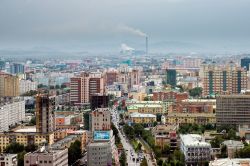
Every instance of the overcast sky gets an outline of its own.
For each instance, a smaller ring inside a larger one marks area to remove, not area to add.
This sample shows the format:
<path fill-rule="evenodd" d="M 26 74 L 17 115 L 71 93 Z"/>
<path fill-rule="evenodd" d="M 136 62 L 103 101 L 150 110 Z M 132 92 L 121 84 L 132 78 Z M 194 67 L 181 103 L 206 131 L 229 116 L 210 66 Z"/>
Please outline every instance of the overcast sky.
<path fill-rule="evenodd" d="M 228 42 L 241 43 L 245 42 L 250 43 L 250 0 L 0 0 L 0 44 L 5 46 L 29 44 L 54 43 L 61 43 L 65 44 L 74 43 L 96 43 L 104 42 L 111 43 L 135 40 L 140 40 L 141 37 L 135 33 L 139 31 L 146 33 L 153 42 L 164 41 L 188 41 L 197 43 L 209 41 L 214 42 L 223 41 Z M 132 32 L 133 27 L 136 32 Z"/>

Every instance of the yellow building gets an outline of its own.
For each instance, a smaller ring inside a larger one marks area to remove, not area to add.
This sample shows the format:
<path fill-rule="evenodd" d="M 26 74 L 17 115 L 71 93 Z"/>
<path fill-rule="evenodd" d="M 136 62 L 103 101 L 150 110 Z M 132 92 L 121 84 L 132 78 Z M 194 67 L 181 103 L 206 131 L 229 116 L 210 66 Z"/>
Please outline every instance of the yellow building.
<path fill-rule="evenodd" d="M 134 113 L 133 112 L 130 116 L 130 119 L 132 123 L 152 123 L 156 121 L 156 115 L 150 114 Z"/>
<path fill-rule="evenodd" d="M 8 133 L 0 133 L 0 152 L 4 152 L 2 151 L 11 143 L 16 142 L 24 145 L 25 146 L 29 145 L 30 144 L 40 145 L 40 144 L 45 142 L 45 141 L 50 145 L 54 143 L 54 134 L 52 133 L 45 134 L 33 132 L 10 132 Z"/>
<path fill-rule="evenodd" d="M 19 96 L 19 78 L 17 76 L 13 76 L 8 74 L 1 74 L 0 72 L 0 97 L 8 96 L 9 97 Z"/>
<path fill-rule="evenodd" d="M 138 92 L 130 92 L 129 95 L 129 97 L 139 101 L 144 101 L 144 98 L 148 95 L 146 93 Z"/>
<path fill-rule="evenodd" d="M 162 110 L 164 110 L 162 105 L 158 104 L 157 105 L 155 104 L 156 105 L 148 104 L 136 104 L 134 105 L 128 106 L 127 109 L 129 114 L 132 113 L 139 112 L 137 113 L 150 114 L 154 114 L 154 115 L 158 114 L 162 114 L 166 113 Z"/>
<path fill-rule="evenodd" d="M 168 123 L 173 124 L 202 124 L 200 125 L 209 124 L 215 124 L 216 122 L 216 117 L 214 113 L 168 113 L 167 118 L 166 118 Z"/>

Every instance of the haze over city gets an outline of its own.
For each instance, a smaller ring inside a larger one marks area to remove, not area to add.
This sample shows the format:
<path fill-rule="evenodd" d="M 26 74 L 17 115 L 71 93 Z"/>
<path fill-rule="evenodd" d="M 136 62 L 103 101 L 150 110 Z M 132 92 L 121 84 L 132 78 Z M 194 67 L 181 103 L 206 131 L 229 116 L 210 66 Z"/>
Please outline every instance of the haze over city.
<path fill-rule="evenodd" d="M 1 24 L 0 29 L 0 49 L 6 51 L 10 48 L 20 50 L 37 50 L 76 51 L 76 50 L 98 52 L 116 52 L 120 51 L 120 45 L 124 43 L 136 49 L 144 49 L 144 39 L 139 35 L 132 32 L 132 29 L 141 31 L 149 36 L 149 47 L 151 52 L 164 53 L 178 52 L 185 53 L 195 52 L 210 53 L 219 53 L 228 54 L 249 52 L 250 36 L 250 31 L 249 12 L 250 1 L 246 0 L 173 0 L 128 0 L 124 1 L 110 0 L 98 1 L 100 0 L 75 0 L 71 1 L 63 0 L 34 0 L 2 0 L 0 3 L 0 20 Z"/>

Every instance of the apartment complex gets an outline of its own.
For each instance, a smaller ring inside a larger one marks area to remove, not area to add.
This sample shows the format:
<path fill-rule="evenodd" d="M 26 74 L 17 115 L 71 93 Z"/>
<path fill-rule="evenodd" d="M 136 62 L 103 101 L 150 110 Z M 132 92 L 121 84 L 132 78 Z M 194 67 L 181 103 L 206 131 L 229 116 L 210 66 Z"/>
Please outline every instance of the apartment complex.
<path fill-rule="evenodd" d="M 159 125 L 155 126 L 152 130 L 152 133 L 154 137 L 155 141 L 155 145 L 158 146 L 159 146 L 163 149 L 166 144 L 170 146 L 171 150 L 173 150 L 177 148 L 177 135 L 176 130 L 177 132 L 177 127 L 176 125 L 172 125 L 169 124 L 165 125 Z"/>
<path fill-rule="evenodd" d="M 48 166 L 68 166 L 68 150 L 67 148 L 63 150 L 46 150 L 45 147 L 43 147 L 39 150 L 34 152 L 32 152 L 25 154 L 24 159 L 24 166 L 45 165 Z"/>
<path fill-rule="evenodd" d="M 0 165 L 3 166 L 18 166 L 18 163 L 17 154 L 9 154 L 3 153 L 5 154 L 0 154 Z"/>
<path fill-rule="evenodd" d="M 96 130 L 100 130 L 104 131 L 111 130 L 111 114 L 108 108 L 98 108 L 96 109 L 90 113 L 90 129 L 92 132 Z"/>
<path fill-rule="evenodd" d="M 225 95 L 217 96 L 216 101 L 216 122 L 218 126 L 225 125 L 237 125 L 235 126 L 244 125 L 249 125 L 250 123 L 250 110 L 249 112 L 250 104 L 250 95 L 245 94 L 241 94 L 239 95 Z"/>
<path fill-rule="evenodd" d="M 54 114 L 55 106 L 55 98 L 54 96 L 42 95 L 37 95 L 36 100 L 36 132 L 45 133 L 49 133 L 54 131 L 55 129 L 55 112 Z"/>
<path fill-rule="evenodd" d="M 19 123 L 20 123 L 25 120 L 25 103 L 24 99 L 20 98 L 12 98 L 10 99 L 1 101 L 0 104 L 0 130 L 1 132 L 5 131 L 9 131 L 9 128 L 14 126 Z"/>
<path fill-rule="evenodd" d="M 2 73 L 0 73 L 0 97 L 12 97 L 19 96 L 20 92 L 19 91 L 19 78 L 17 76 L 13 76 L 8 74 Z"/>
<path fill-rule="evenodd" d="M 180 102 L 181 100 L 188 99 L 188 94 L 186 93 L 182 93 L 171 91 L 156 91 L 154 92 L 153 93 L 153 98 L 152 96 L 153 101 L 167 101 Z"/>
<path fill-rule="evenodd" d="M 22 80 L 24 79 L 20 80 L 20 86 L 19 84 L 20 91 L 19 89 L 21 95 L 22 94 L 23 94 L 32 90 L 35 91 L 33 90 L 37 90 L 37 83 L 30 80 Z"/>
<path fill-rule="evenodd" d="M 219 94 L 238 94 L 242 91 L 240 90 L 245 90 L 247 87 L 247 80 L 248 82 L 247 74 L 247 70 L 244 68 L 238 67 L 231 63 L 232 64 L 230 64 L 226 66 L 218 66 L 214 64 L 210 65 L 204 65 L 202 70 L 203 72 L 203 95 L 205 96 Z"/>
<path fill-rule="evenodd" d="M 72 104 L 76 104 L 76 105 L 84 103 L 89 103 L 89 80 L 90 78 L 88 73 L 82 73 L 81 76 L 77 77 L 74 77 L 70 79 L 70 101 Z"/>
<path fill-rule="evenodd" d="M 203 165 L 205 161 L 210 161 L 211 157 L 211 145 L 208 143 L 202 140 L 202 138 L 200 135 L 192 134 L 189 134 L 185 135 L 180 135 L 180 150 L 184 153 L 186 165 L 202 165 L 203 162 Z"/>

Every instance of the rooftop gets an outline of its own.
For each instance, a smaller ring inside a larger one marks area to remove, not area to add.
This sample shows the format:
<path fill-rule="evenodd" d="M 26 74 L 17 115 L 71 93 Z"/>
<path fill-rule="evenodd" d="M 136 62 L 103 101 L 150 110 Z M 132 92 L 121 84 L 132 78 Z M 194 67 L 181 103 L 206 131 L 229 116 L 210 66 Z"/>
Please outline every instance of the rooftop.
<path fill-rule="evenodd" d="M 208 143 L 204 141 L 202 141 L 202 136 L 197 134 L 188 134 L 184 135 L 180 135 L 181 140 L 185 146 L 198 146 L 210 147 L 212 146 Z"/>
<path fill-rule="evenodd" d="M 156 115 L 150 114 L 134 113 L 133 112 L 130 116 L 130 117 L 135 118 L 156 118 Z"/>
<path fill-rule="evenodd" d="M 210 161 L 209 166 L 249 166 L 250 162 L 250 158 L 241 159 L 239 158 L 229 159 L 231 158 L 227 158 L 223 159 L 217 159 L 213 161 Z"/>
<path fill-rule="evenodd" d="M 36 132 L 36 126 L 20 126 L 12 130 L 15 132 L 20 132 L 21 134 L 21 132 L 25 133 L 29 132 L 33 133 Z"/>

